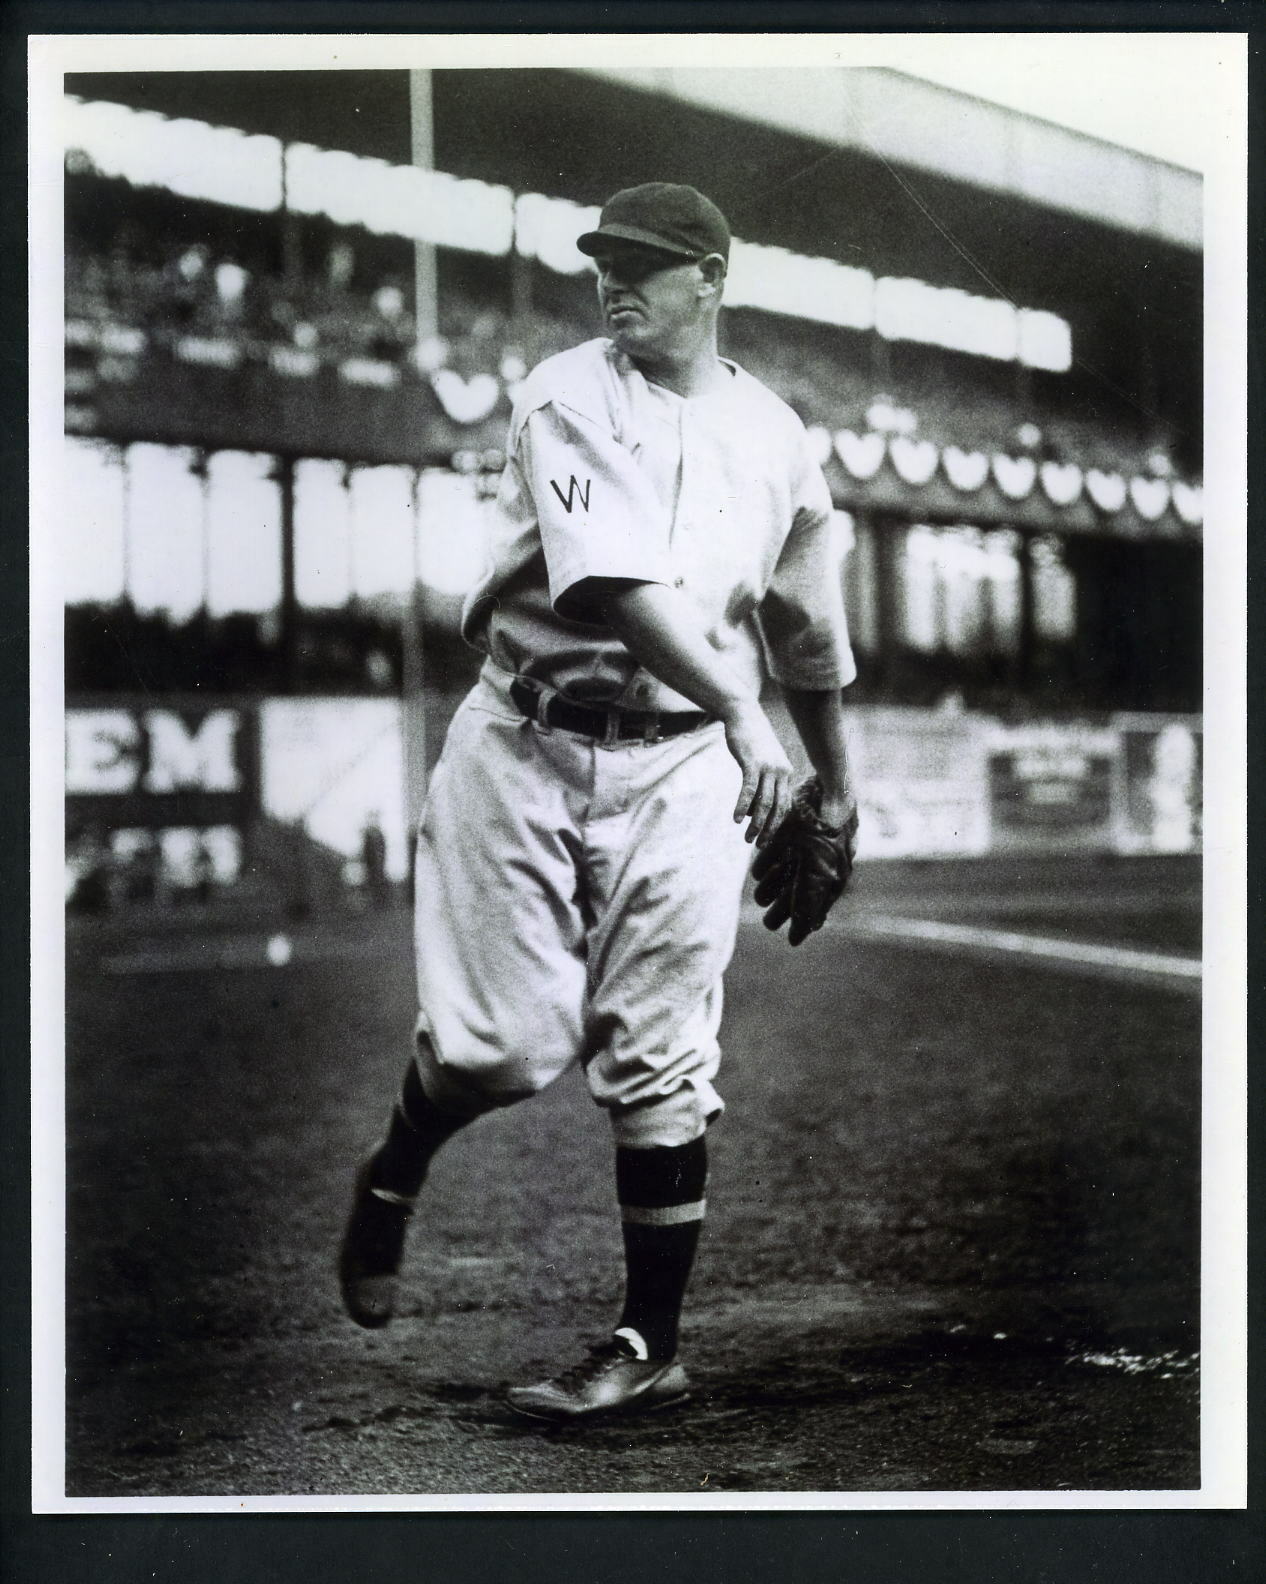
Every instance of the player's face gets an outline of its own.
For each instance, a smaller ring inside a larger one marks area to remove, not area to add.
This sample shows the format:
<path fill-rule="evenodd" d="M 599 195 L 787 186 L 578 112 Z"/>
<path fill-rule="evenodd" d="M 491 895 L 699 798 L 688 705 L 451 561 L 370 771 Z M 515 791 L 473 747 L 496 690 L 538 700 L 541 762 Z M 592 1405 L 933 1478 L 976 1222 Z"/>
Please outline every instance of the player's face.
<path fill-rule="evenodd" d="M 695 261 L 635 244 L 618 245 L 595 256 L 599 301 L 608 334 L 617 345 L 632 356 L 669 352 L 701 318 L 700 273 Z"/>

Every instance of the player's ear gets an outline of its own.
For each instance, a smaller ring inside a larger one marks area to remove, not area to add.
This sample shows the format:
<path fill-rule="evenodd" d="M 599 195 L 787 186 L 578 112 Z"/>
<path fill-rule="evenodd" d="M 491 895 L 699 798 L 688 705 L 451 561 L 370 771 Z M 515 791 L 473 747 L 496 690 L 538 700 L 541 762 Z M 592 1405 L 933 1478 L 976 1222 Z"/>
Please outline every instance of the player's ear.
<path fill-rule="evenodd" d="M 723 288 L 726 272 L 726 262 L 720 254 L 712 253 L 699 260 L 700 283 L 699 296 L 708 298 L 719 297 Z"/>

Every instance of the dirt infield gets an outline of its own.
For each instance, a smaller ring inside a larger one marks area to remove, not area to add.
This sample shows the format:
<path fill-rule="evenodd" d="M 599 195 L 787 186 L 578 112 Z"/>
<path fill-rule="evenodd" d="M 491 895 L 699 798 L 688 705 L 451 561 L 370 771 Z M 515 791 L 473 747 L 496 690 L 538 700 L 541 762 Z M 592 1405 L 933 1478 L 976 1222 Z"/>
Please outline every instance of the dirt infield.
<path fill-rule="evenodd" d="M 599 1492 L 638 1493 L 1183 1489 L 1197 1484 L 1200 998 L 1173 978 L 870 937 L 844 920 L 794 954 L 747 916 L 729 983 L 722 1089 L 730 1110 L 712 1134 L 711 1210 L 688 1310 L 684 1349 L 697 1391 L 688 1408 L 629 1425 L 546 1432 L 513 1422 L 499 1402 L 504 1385 L 552 1365 L 609 1324 L 619 1285 L 619 1243 L 605 1123 L 573 1074 L 542 1098 L 480 1122 L 439 1156 L 409 1252 L 402 1317 L 385 1334 L 359 1332 L 340 1312 L 331 1268 L 353 1164 L 371 1142 L 406 1053 L 413 1009 L 408 922 L 399 912 L 288 928 L 289 962 L 270 964 L 263 948 L 277 921 L 219 919 L 215 927 L 151 929 L 85 921 L 73 930 L 68 965 L 67 1494 L 81 1496 Z M 854 906 L 901 916 L 986 920 L 1038 934 L 1190 951 L 1199 880 L 1192 865 L 1104 865 L 1062 883 L 1033 866 L 874 868 Z"/>

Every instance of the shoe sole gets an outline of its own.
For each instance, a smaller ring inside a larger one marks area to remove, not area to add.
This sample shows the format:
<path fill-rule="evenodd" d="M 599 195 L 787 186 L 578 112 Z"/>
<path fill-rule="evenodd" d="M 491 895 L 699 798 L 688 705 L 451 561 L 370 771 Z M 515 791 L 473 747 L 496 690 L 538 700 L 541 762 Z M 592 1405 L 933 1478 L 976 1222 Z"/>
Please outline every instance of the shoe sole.
<path fill-rule="evenodd" d="M 692 1393 L 688 1389 L 671 1397 L 644 1402 L 636 1398 L 626 1405 L 572 1414 L 543 1412 L 519 1405 L 507 1398 L 506 1404 L 514 1414 L 538 1423 L 562 1424 L 577 1423 L 589 1423 L 663 1411 L 680 1406 L 691 1399 Z"/>
<path fill-rule="evenodd" d="M 367 1330 L 382 1330 L 389 1326 L 395 1317 L 394 1305 L 384 1313 L 362 1309 L 356 1303 L 346 1285 L 342 1285 L 341 1292 L 343 1307 L 346 1314 L 357 1326 Z"/>

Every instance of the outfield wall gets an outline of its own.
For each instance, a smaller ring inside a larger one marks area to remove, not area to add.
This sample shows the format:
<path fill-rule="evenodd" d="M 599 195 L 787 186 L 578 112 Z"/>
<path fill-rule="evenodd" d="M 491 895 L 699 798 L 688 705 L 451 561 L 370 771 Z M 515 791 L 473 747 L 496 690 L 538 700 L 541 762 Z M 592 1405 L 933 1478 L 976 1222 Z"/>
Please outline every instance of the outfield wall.
<path fill-rule="evenodd" d="M 387 881 L 404 881 L 408 863 L 401 712 L 397 699 L 344 697 L 179 699 L 161 702 L 138 697 L 71 701 L 66 712 L 67 893 L 103 857 L 128 888 L 168 895 L 219 888 L 316 862 L 329 877 L 324 892 L 365 887 L 366 830 L 381 830 Z M 1013 724 L 961 710 L 860 706 L 849 710 L 849 735 L 862 803 L 861 859 L 933 859 L 1005 853 L 1189 853 L 1201 850 L 1202 725 L 1199 716 L 1118 715 L 1099 722 L 1067 720 Z M 795 738 L 784 712 L 774 710 L 787 742 Z"/>
<path fill-rule="evenodd" d="M 326 898 L 342 884 L 351 893 L 366 886 L 366 832 L 380 830 L 386 881 L 400 883 L 407 874 L 401 710 L 398 699 L 354 697 L 152 699 L 115 696 L 69 703 L 66 713 L 67 894 L 93 865 L 109 868 L 111 892 L 174 897 L 203 885 L 215 889 L 250 881 L 310 900 Z"/>
<path fill-rule="evenodd" d="M 850 719 L 863 814 L 860 855 L 869 858 L 963 856 L 1002 853 L 1180 853 L 1200 850 L 1202 731 L 1198 716 L 1113 716 L 1106 724 L 1072 721 L 1009 724 L 981 715 L 859 708 Z"/>
<path fill-rule="evenodd" d="M 861 706 L 848 710 L 848 733 L 861 804 L 859 859 L 944 858 L 996 854 L 1195 853 L 1202 848 L 1202 719 L 1192 715 L 1120 714 L 1094 721 L 1066 719 L 1011 723 L 965 710 Z M 784 740 L 794 742 L 794 732 L 784 714 L 778 722 Z"/>

